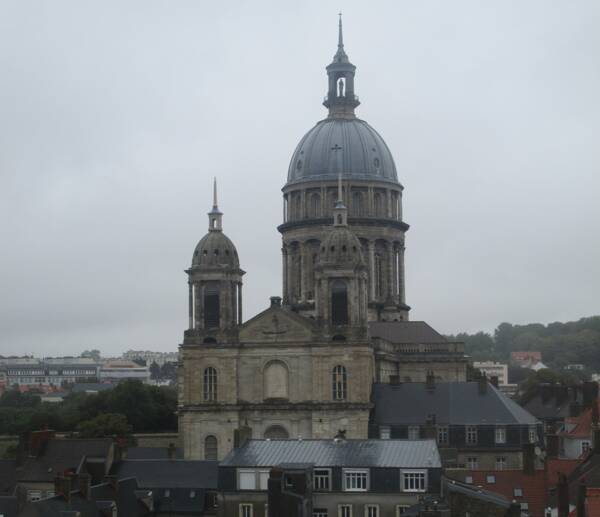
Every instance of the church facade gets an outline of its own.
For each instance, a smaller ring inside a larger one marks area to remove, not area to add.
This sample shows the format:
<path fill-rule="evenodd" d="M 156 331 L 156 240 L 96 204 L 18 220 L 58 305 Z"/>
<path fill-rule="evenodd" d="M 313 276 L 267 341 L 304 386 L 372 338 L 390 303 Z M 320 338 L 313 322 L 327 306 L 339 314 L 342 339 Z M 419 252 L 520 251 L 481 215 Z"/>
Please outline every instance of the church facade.
<path fill-rule="evenodd" d="M 243 272 L 235 246 L 224 233 L 215 190 L 208 231 L 195 248 L 191 267 L 187 270 L 189 291 L 189 325 L 180 348 L 179 391 L 179 427 L 186 459 L 221 459 L 243 438 L 332 438 L 341 430 L 350 438 L 367 438 L 372 407 L 371 390 L 374 382 L 423 382 L 429 374 L 442 381 L 466 381 L 466 360 L 462 343 L 451 343 L 424 322 L 409 320 L 410 307 L 406 304 L 404 258 L 406 225 L 402 212 L 403 186 L 399 183 L 392 154 L 378 132 L 354 114 L 359 102 L 354 89 L 355 66 L 351 64 L 344 49 L 340 21 L 338 47 L 332 63 L 327 66 L 328 90 L 324 103 L 330 113 L 303 137 L 292 156 L 283 192 L 284 220 L 278 228 L 282 235 L 283 297 L 273 296 L 267 309 L 245 322 L 242 316 Z"/>

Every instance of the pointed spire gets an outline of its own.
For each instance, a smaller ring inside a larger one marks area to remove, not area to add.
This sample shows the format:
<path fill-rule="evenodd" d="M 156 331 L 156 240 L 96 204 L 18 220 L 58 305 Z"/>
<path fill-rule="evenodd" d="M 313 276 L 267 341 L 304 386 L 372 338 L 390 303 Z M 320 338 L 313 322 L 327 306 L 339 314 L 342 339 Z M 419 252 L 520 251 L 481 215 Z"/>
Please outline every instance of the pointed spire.
<path fill-rule="evenodd" d="M 218 209 L 217 192 L 217 182 L 216 177 L 214 177 L 213 188 L 213 210 Z"/>
<path fill-rule="evenodd" d="M 335 204 L 333 212 L 334 218 L 334 226 L 347 226 L 347 209 L 343 201 L 342 180 L 341 170 L 338 174 L 338 198 Z"/>
<path fill-rule="evenodd" d="M 218 209 L 217 188 L 216 176 L 213 181 L 213 205 L 212 210 L 208 213 L 209 219 L 209 231 L 222 231 L 222 212 Z"/>
<path fill-rule="evenodd" d="M 343 44 L 343 38 L 342 19 L 342 14 L 340 11 L 339 16 L 339 24 L 338 43 L 338 51 L 343 49 L 344 45 Z"/>
<path fill-rule="evenodd" d="M 336 54 L 334 56 L 334 62 L 339 62 L 348 63 L 348 57 L 344 50 L 343 37 L 342 18 L 342 14 L 340 11 L 339 15 L 338 30 L 338 46 Z"/>

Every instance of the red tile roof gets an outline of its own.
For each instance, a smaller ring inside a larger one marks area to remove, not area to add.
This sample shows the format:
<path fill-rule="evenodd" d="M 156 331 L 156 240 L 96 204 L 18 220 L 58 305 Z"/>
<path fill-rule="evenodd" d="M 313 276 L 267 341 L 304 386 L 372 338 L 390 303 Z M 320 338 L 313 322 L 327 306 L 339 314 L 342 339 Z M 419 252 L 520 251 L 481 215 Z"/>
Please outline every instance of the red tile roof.
<path fill-rule="evenodd" d="M 546 460 L 547 484 L 548 488 L 556 487 L 559 473 L 569 476 L 574 469 L 581 463 L 581 459 L 562 459 L 552 458 Z"/>
<path fill-rule="evenodd" d="M 586 492 L 586 504 L 585 502 L 586 516 L 589 517 L 600 517 L 600 488 L 588 488 Z"/>
<path fill-rule="evenodd" d="M 546 506 L 546 472 L 543 470 L 537 470 L 532 476 L 521 471 L 509 470 L 503 470 L 501 471 L 470 471 L 466 472 L 466 476 L 472 476 L 474 485 L 479 486 L 488 491 L 502 495 L 512 501 L 514 500 L 519 503 L 528 503 L 529 512 L 532 517 L 544 517 L 544 510 Z M 495 476 L 495 483 L 489 483 L 487 479 L 491 475 Z M 520 488 L 522 491 L 522 496 L 516 496 L 514 490 Z"/>
<path fill-rule="evenodd" d="M 560 432 L 559 435 L 565 437 L 579 438 L 591 437 L 592 433 L 592 427 L 593 411 L 591 407 L 582 412 L 579 416 L 566 419 L 566 423 L 572 424 L 576 425 L 572 430 Z M 600 400 L 596 400 L 597 409 L 600 411 Z"/>

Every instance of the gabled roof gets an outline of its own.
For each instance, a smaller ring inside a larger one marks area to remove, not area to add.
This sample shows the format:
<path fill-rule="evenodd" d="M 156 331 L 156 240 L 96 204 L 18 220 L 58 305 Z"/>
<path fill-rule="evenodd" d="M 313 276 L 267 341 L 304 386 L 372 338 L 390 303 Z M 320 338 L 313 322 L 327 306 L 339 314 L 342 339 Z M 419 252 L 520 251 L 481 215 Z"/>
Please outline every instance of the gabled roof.
<path fill-rule="evenodd" d="M 507 396 L 492 385 L 488 383 L 485 393 L 479 393 L 479 382 L 436 382 L 433 388 L 428 388 L 427 383 L 405 383 L 397 385 L 377 383 L 373 385 L 372 398 L 375 405 L 374 414 L 374 422 L 379 425 L 411 425 L 424 424 L 431 415 L 435 415 L 437 424 L 460 425 L 515 425 L 535 425 L 540 422 Z"/>
<path fill-rule="evenodd" d="M 425 468 L 441 468 L 441 461 L 435 440 L 327 440 L 309 439 L 307 440 L 249 440 L 242 447 L 235 449 L 221 462 L 221 466 L 230 467 L 273 467 L 282 464 L 298 463 L 305 464 L 309 463 L 319 467 L 380 467 Z"/>
<path fill-rule="evenodd" d="M 396 322 L 369 322 L 369 333 L 372 338 L 380 338 L 395 344 L 412 343 L 448 343 L 447 339 L 436 331 L 424 321 L 400 321 Z"/>
<path fill-rule="evenodd" d="M 593 414 L 593 408 L 588 408 L 582 412 L 579 416 L 566 419 L 565 421 L 574 426 L 568 431 L 564 430 L 557 434 L 566 438 L 591 438 L 592 434 Z M 594 403 L 596 404 L 598 410 L 600 410 L 600 400 L 597 399 Z"/>
<path fill-rule="evenodd" d="M 17 471 L 17 480 L 22 481 L 42 481 L 53 482 L 55 476 L 69 470 L 76 472 L 84 458 L 107 458 L 112 444 L 111 438 L 101 439 L 57 439 L 53 438 L 48 440 L 41 453 L 36 457 L 27 457 Z"/>
<path fill-rule="evenodd" d="M 528 503 L 530 514 L 534 516 L 543 516 L 546 505 L 547 490 L 546 475 L 544 470 L 537 470 L 531 475 L 519 470 L 479 470 L 477 471 L 464 471 L 463 480 L 469 475 L 472 479 L 472 485 L 475 487 L 480 487 L 484 490 L 500 495 L 506 498 L 510 501 L 515 501 L 519 503 Z M 520 488 L 522 491 L 522 496 L 515 495 L 514 490 Z M 488 476 L 493 476 L 494 482 L 488 482 Z M 453 473 L 452 477 L 456 477 L 458 473 Z"/>
<path fill-rule="evenodd" d="M 120 479 L 127 478 L 136 478 L 141 488 L 153 489 L 157 488 L 164 489 L 184 488 L 189 489 L 215 489 L 217 485 L 218 461 L 186 460 L 131 460 L 127 459 L 114 464 L 111 472 Z"/>

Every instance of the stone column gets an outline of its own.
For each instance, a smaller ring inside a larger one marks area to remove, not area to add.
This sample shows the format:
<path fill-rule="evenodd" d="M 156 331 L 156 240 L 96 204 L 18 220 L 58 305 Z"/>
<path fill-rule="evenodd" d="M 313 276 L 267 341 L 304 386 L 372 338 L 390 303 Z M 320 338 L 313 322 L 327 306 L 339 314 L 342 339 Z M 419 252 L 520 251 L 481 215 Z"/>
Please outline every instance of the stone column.
<path fill-rule="evenodd" d="M 399 253 L 398 252 L 398 248 L 396 244 L 393 245 L 392 254 L 393 278 L 393 298 L 395 302 L 398 302 L 398 257 Z"/>
<path fill-rule="evenodd" d="M 242 318 L 242 282 L 240 282 L 236 285 L 238 285 L 238 289 L 237 293 L 238 297 L 238 302 L 237 306 L 238 314 L 238 325 L 241 325 L 243 321 Z"/>
<path fill-rule="evenodd" d="M 373 187 L 369 185 L 367 195 L 367 201 L 366 206 L 367 214 L 365 215 L 371 216 L 371 217 L 375 215 L 374 210 L 374 200 Z"/>
<path fill-rule="evenodd" d="M 400 303 L 404 304 L 406 303 L 405 296 L 405 278 L 404 257 L 405 247 L 401 244 L 399 254 L 399 283 L 400 281 L 399 291 Z"/>
<path fill-rule="evenodd" d="M 304 219 L 305 218 L 307 214 L 306 197 L 306 190 L 304 189 L 302 190 L 301 191 L 301 208 L 300 219 Z"/>
<path fill-rule="evenodd" d="M 390 189 L 386 189 L 387 210 L 387 217 L 390 218 L 392 217 L 391 202 L 391 193 Z"/>
<path fill-rule="evenodd" d="M 375 295 L 376 297 L 375 288 L 376 283 L 375 274 L 375 242 L 370 240 L 368 243 L 369 261 L 369 297 L 370 301 L 375 301 Z"/>
<path fill-rule="evenodd" d="M 304 242 L 299 244 L 299 255 L 300 277 L 300 300 L 304 302 L 307 298 L 307 249 L 307 244 Z"/>
<path fill-rule="evenodd" d="M 287 246 L 285 245 L 281 248 L 282 254 L 282 272 L 283 294 L 283 303 L 286 304 L 289 302 L 289 296 L 288 273 L 288 253 Z"/>
<path fill-rule="evenodd" d="M 394 261 L 393 243 L 388 241 L 388 258 L 387 262 L 388 270 L 388 288 L 387 290 L 389 299 L 393 299 L 394 295 L 394 274 L 393 259 Z"/>
<path fill-rule="evenodd" d="M 188 283 L 189 289 L 189 297 L 188 301 L 189 305 L 189 329 L 193 329 L 194 328 L 193 307 L 193 287 L 191 282 Z"/>
<path fill-rule="evenodd" d="M 200 328 L 201 324 L 201 321 L 203 317 L 203 313 L 200 309 L 201 297 L 201 286 L 196 284 L 194 287 L 194 324 L 196 329 Z"/>
<path fill-rule="evenodd" d="M 320 213 L 320 217 L 325 217 L 326 211 L 326 188 L 325 186 L 321 186 L 321 190 L 320 188 L 321 194 Z"/>

